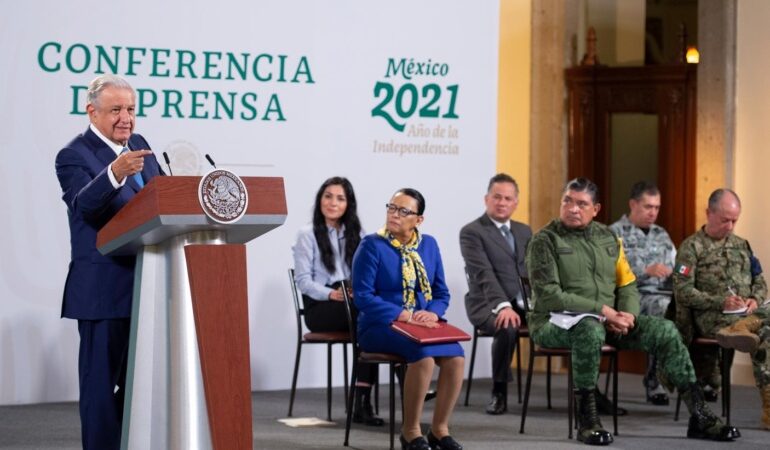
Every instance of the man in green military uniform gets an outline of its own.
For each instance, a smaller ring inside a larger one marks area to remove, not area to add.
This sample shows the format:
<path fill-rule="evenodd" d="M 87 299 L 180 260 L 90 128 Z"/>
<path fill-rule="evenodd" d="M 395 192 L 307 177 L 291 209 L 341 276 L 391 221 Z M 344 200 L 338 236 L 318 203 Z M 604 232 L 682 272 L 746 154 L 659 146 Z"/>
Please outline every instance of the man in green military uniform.
<path fill-rule="evenodd" d="M 578 178 L 567 183 L 562 198 L 559 219 L 553 220 L 533 237 L 527 249 L 526 260 L 532 286 L 533 306 L 529 316 L 530 332 L 535 343 L 544 347 L 570 348 L 574 383 L 578 412 L 578 440 L 593 445 L 607 445 L 613 441 L 612 434 L 603 429 L 597 414 L 594 387 L 598 379 L 601 347 L 605 342 L 622 349 L 637 349 L 652 353 L 658 358 L 660 371 L 669 384 L 679 389 L 691 415 L 687 432 L 687 437 L 718 440 L 732 440 L 740 436 L 738 430 L 721 422 L 710 410 L 704 401 L 702 391 L 696 382 L 694 371 L 687 351 L 674 324 L 658 317 L 639 315 L 639 297 L 634 276 L 624 255 L 621 242 L 606 226 L 592 221 L 601 208 L 597 200 L 598 187 L 588 179 Z M 551 312 L 567 311 L 596 314 L 600 318 L 586 317 L 567 330 L 551 322 Z"/>
<path fill-rule="evenodd" d="M 767 288 L 759 261 L 755 258 L 747 241 L 732 233 L 741 211 L 740 201 L 736 193 L 728 189 L 718 189 L 709 196 L 706 224 L 697 232 L 684 241 L 677 256 L 674 274 L 674 289 L 676 301 L 676 321 L 687 342 L 695 335 L 717 338 L 722 346 L 750 353 L 756 382 L 763 402 L 762 426 L 770 430 L 770 324 L 768 307 L 764 304 L 767 296 Z M 717 353 L 699 352 L 692 356 L 699 376 L 709 374 L 717 364 Z M 749 315 L 741 320 L 742 313 Z"/>

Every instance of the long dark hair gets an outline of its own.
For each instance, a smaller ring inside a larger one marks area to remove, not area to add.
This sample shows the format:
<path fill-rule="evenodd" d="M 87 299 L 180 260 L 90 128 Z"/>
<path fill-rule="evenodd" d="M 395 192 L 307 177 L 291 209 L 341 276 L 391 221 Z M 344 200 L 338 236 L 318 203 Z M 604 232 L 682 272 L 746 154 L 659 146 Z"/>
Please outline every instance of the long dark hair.
<path fill-rule="evenodd" d="M 344 260 L 348 267 L 352 266 L 353 256 L 360 242 L 361 225 L 357 213 L 357 204 L 352 184 L 345 177 L 331 177 L 324 182 L 319 189 L 316 196 L 313 217 L 313 232 L 320 251 L 321 260 L 323 264 L 331 274 L 335 271 L 334 253 L 332 249 L 325 218 L 321 210 L 321 201 L 326 188 L 333 185 L 338 185 L 343 188 L 347 202 L 346 210 L 339 220 L 340 224 L 344 226 L 345 250 Z"/>

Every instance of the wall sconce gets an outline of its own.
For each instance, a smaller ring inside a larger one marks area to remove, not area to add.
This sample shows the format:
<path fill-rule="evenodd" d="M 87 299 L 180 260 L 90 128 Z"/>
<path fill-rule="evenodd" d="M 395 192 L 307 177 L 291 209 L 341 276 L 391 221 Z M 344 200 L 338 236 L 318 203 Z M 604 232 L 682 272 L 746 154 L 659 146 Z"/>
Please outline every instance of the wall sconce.
<path fill-rule="evenodd" d="M 699 62 L 699 53 L 696 47 L 694 46 L 688 46 L 685 58 L 686 58 L 686 62 L 690 64 L 698 64 Z"/>

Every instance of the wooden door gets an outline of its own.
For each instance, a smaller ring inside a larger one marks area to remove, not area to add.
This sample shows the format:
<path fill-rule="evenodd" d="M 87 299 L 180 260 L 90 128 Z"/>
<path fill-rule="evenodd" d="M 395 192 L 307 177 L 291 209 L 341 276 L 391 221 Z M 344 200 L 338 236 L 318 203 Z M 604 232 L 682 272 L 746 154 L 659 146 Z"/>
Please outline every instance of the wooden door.
<path fill-rule="evenodd" d="M 696 66 L 681 64 L 666 66 L 619 67 L 584 66 L 567 69 L 565 73 L 568 90 L 568 178 L 583 176 L 592 179 L 599 187 L 601 197 L 607 199 L 611 176 L 610 127 L 612 113 L 634 113 L 655 114 L 658 119 L 658 184 L 661 191 L 662 205 L 658 223 L 666 229 L 676 245 L 695 230 L 695 134 Z M 607 209 L 603 209 L 596 218 L 601 222 L 608 223 Z"/>

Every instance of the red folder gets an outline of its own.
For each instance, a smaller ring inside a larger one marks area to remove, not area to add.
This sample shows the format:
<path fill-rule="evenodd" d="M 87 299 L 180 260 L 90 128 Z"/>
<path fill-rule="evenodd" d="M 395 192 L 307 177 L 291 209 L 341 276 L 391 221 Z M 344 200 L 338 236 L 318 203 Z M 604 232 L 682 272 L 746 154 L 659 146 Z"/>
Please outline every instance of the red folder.
<path fill-rule="evenodd" d="M 411 323 L 395 321 L 390 325 L 395 331 L 420 344 L 434 344 L 452 342 L 467 341 L 471 340 L 471 336 L 460 329 L 442 321 L 438 322 L 440 327 L 434 328 L 428 328 Z"/>

